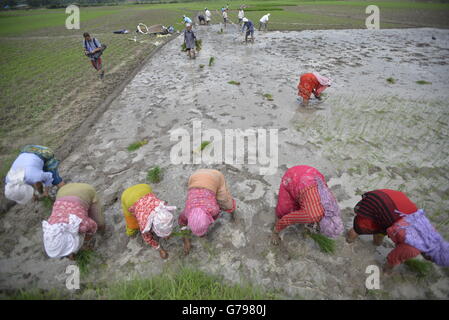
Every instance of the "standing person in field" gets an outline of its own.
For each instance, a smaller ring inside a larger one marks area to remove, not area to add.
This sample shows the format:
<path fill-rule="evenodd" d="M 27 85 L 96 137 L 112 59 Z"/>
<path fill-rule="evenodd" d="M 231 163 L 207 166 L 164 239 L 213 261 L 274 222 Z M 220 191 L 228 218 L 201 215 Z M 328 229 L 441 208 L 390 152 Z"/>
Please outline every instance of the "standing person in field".
<path fill-rule="evenodd" d="M 196 236 L 201 237 L 206 234 L 211 224 L 219 217 L 219 213 L 223 210 L 231 214 L 233 221 L 236 207 L 236 203 L 228 189 L 224 175 L 220 171 L 209 169 L 199 169 L 190 176 L 188 184 L 188 192 L 185 209 L 180 215 L 178 221 L 179 225 L 189 229 Z M 189 253 L 191 247 L 190 240 L 186 237 L 183 238 L 185 255 Z"/>
<path fill-rule="evenodd" d="M 269 13 L 265 15 L 260 19 L 259 24 L 259 31 L 261 31 L 262 26 L 266 32 L 268 29 L 268 24 L 270 13 Z"/>
<path fill-rule="evenodd" d="M 82 183 L 69 183 L 60 188 L 56 196 L 51 215 L 48 220 L 42 222 L 44 247 L 47 254 L 50 258 L 58 258 L 67 257 L 73 260 L 76 254 L 82 247 L 86 248 L 93 249 L 93 245 L 90 241 L 95 233 L 99 231 L 103 232 L 105 228 L 105 220 L 100 201 L 94 188 L 88 184 Z"/>
<path fill-rule="evenodd" d="M 359 235 L 373 234 L 373 244 L 377 246 L 381 245 L 385 235 L 389 236 L 396 246 L 388 255 L 383 269 L 385 273 L 390 274 L 394 267 L 399 265 L 404 262 L 421 254 L 424 258 L 433 262 L 441 266 L 449 267 L 449 242 L 445 241 L 442 237 L 436 230 L 426 216 L 424 210 L 419 208 L 403 193 L 399 191 L 387 189 L 382 189 L 378 190 L 370 191 L 362 195 L 362 199 L 357 204 L 354 209 L 356 215 L 353 228 L 349 231 L 346 238 L 349 243 L 354 242 Z"/>
<path fill-rule="evenodd" d="M 276 219 L 271 242 L 275 245 L 279 244 L 281 240 L 279 234 L 282 230 L 291 225 L 296 224 L 319 224 L 319 228 L 321 233 L 328 237 L 336 237 L 342 233 L 344 229 L 339 206 L 333 194 L 326 183 L 325 177 L 316 169 L 312 167 L 304 165 L 300 165 L 288 169 L 282 178 L 278 196 L 278 201 L 276 209 Z"/>
<path fill-rule="evenodd" d="M 101 44 L 96 38 L 92 38 L 89 33 L 85 32 L 83 35 L 84 37 L 83 46 L 85 55 L 89 57 L 92 65 L 97 71 L 99 74 L 100 79 L 103 79 L 105 73 L 102 65 L 102 61 L 101 56 L 106 47 L 101 45 Z"/>
<path fill-rule="evenodd" d="M 165 202 L 157 198 L 148 184 L 138 184 L 126 189 L 121 196 L 121 202 L 126 224 L 126 235 L 133 236 L 140 230 L 142 237 L 150 246 L 159 251 L 160 257 L 164 259 L 168 258 L 168 253 L 161 247 L 159 243 L 154 237 L 153 232 L 157 237 L 166 239 L 170 237 L 173 227 L 174 218 L 171 212 L 177 207 L 167 206 Z"/>
<path fill-rule="evenodd" d="M 326 77 L 322 76 L 316 72 L 311 73 L 305 73 L 300 76 L 300 81 L 297 87 L 298 89 L 298 96 L 302 97 L 303 100 L 301 105 L 304 107 L 308 106 L 311 95 L 313 93 L 315 97 L 319 100 L 321 100 L 321 93 L 327 88 L 331 86 L 332 80 Z"/>
<path fill-rule="evenodd" d="M 242 24 L 243 20 L 243 19 L 245 16 L 244 11 L 242 7 L 240 7 L 238 14 L 238 18 L 239 24 Z"/>
<path fill-rule="evenodd" d="M 224 26 L 226 29 L 228 17 L 228 9 L 224 9 L 222 14 L 223 16 Z"/>
<path fill-rule="evenodd" d="M 37 145 L 27 145 L 21 149 L 20 153 L 13 163 L 5 179 L 5 197 L 20 204 L 27 204 L 33 197 L 35 188 L 43 197 L 48 197 L 50 188 L 54 186 L 61 188 L 64 184 L 63 180 L 59 175 L 58 169 L 60 161 L 54 158 L 54 152 L 49 148 Z M 38 197 L 34 197 L 36 201 Z"/>
<path fill-rule="evenodd" d="M 211 12 L 207 9 L 209 8 L 205 8 L 205 12 L 206 24 L 209 25 L 211 20 Z"/>
<path fill-rule="evenodd" d="M 251 35 L 251 40 L 253 44 L 254 42 L 254 25 L 252 21 L 244 17 L 242 20 L 243 24 L 242 31 L 243 33 L 246 27 L 245 42 L 246 44 L 248 41 L 248 36 Z"/>
<path fill-rule="evenodd" d="M 192 26 L 189 24 L 187 24 L 184 33 L 184 42 L 186 46 L 186 49 L 188 53 L 189 57 L 194 59 L 196 58 L 195 45 L 196 36 L 192 29 Z"/>

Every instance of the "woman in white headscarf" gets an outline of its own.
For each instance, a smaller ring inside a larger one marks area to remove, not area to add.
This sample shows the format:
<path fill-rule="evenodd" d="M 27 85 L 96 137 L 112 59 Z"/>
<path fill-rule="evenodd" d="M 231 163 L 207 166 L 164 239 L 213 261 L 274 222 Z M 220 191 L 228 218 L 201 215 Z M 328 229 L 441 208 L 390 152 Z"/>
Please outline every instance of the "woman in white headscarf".
<path fill-rule="evenodd" d="M 13 163 L 6 177 L 5 193 L 5 197 L 20 204 L 25 204 L 33 198 L 34 191 L 33 187 L 41 194 L 45 197 L 48 197 L 48 193 L 51 186 L 63 187 L 64 183 L 58 172 L 59 161 L 54 158 L 54 154 L 52 150 L 46 147 L 35 145 L 26 145 L 21 151 L 19 155 Z"/>
<path fill-rule="evenodd" d="M 84 241 L 89 241 L 98 230 L 103 231 L 105 227 L 105 221 L 101 206 L 100 201 L 94 188 L 88 184 L 82 183 L 71 183 L 65 185 L 58 191 L 51 215 L 47 221 L 43 221 L 43 237 L 45 250 L 49 257 L 54 258 L 68 257 L 72 259 L 83 245 Z"/>
<path fill-rule="evenodd" d="M 321 100 L 321 93 L 327 88 L 331 86 L 332 80 L 328 78 L 323 76 L 316 72 L 311 73 L 306 73 L 301 75 L 299 84 L 297 85 L 298 91 L 298 96 L 302 97 L 303 101 L 302 106 L 307 108 L 312 92 L 318 100 Z"/>
<path fill-rule="evenodd" d="M 168 258 L 168 253 L 161 247 L 159 243 L 154 237 L 153 233 L 160 238 L 168 238 L 172 232 L 174 219 L 172 212 L 177 208 L 173 206 L 167 206 L 165 202 L 157 198 L 148 184 L 138 184 L 126 189 L 123 193 L 121 199 L 123 212 L 125 217 L 126 225 L 126 233 L 130 236 L 136 234 L 139 229 L 144 240 L 155 249 L 159 251 L 160 257 L 164 259 Z"/>

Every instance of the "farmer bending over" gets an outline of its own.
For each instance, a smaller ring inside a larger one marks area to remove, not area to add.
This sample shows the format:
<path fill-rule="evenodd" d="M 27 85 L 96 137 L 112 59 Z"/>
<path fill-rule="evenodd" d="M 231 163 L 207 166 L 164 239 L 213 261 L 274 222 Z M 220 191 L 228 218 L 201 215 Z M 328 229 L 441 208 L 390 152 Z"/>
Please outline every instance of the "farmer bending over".
<path fill-rule="evenodd" d="M 253 44 L 254 42 L 254 25 L 252 21 L 244 17 L 243 20 L 242 18 L 243 24 L 242 31 L 243 33 L 246 27 L 245 42 L 246 44 L 248 41 L 248 36 L 251 35 L 251 40 Z"/>
<path fill-rule="evenodd" d="M 271 13 L 269 13 L 265 15 L 260 19 L 259 24 L 259 31 L 261 31 L 262 26 L 266 32 L 267 31 L 269 18 L 270 14 Z"/>
<path fill-rule="evenodd" d="M 311 94 L 313 93 L 315 97 L 319 100 L 321 100 L 321 93 L 327 88 L 331 86 L 332 80 L 323 76 L 316 72 L 308 73 L 301 75 L 299 84 L 297 85 L 298 91 L 298 96 L 303 97 L 302 106 L 307 108 Z"/>
<path fill-rule="evenodd" d="M 336 237 L 342 233 L 344 228 L 339 207 L 337 201 L 326 183 L 325 177 L 316 169 L 312 167 L 304 165 L 300 165 L 288 169 L 282 178 L 279 191 L 276 212 L 276 218 L 275 225 L 272 236 L 272 244 L 277 245 L 280 243 L 279 233 L 284 229 L 290 225 L 297 224 L 318 224 L 320 232 L 328 237 Z"/>
<path fill-rule="evenodd" d="M 121 196 L 121 202 L 126 224 L 126 235 L 133 236 L 140 230 L 142 236 L 145 242 L 146 242 L 155 249 L 159 251 L 160 257 L 164 259 L 168 258 L 168 254 L 160 245 L 158 241 L 154 239 L 153 232 L 157 237 L 167 239 L 172 232 L 174 219 L 172 212 L 177 207 L 167 206 L 165 202 L 157 198 L 148 184 L 138 184 L 126 189 Z"/>
<path fill-rule="evenodd" d="M 203 237 L 207 232 L 211 224 L 218 218 L 221 211 L 225 211 L 231 214 L 233 220 L 236 206 L 236 203 L 228 189 L 224 175 L 220 171 L 209 169 L 199 169 L 190 176 L 188 184 L 188 192 L 185 209 L 180 215 L 178 221 L 179 225 L 191 230 L 193 234 L 199 237 Z M 185 254 L 189 253 L 191 247 L 189 238 L 184 237 L 184 250 Z"/>
<path fill-rule="evenodd" d="M 102 69 L 102 61 L 101 56 L 106 46 L 102 46 L 100 42 L 95 38 L 93 38 L 89 35 L 90 34 L 86 32 L 82 35 L 84 36 L 83 46 L 85 51 L 85 55 L 89 57 L 93 67 L 96 69 L 99 74 L 101 80 L 104 76 L 104 69 Z"/>
<path fill-rule="evenodd" d="M 390 274 L 393 268 L 408 260 L 421 254 L 424 258 L 444 267 L 449 266 L 449 242 L 445 241 L 442 237 L 436 230 L 426 216 L 424 210 L 419 208 L 403 193 L 399 191 L 387 189 L 381 189 L 368 192 L 362 195 L 362 199 L 357 204 L 354 209 L 355 214 L 354 225 L 347 235 L 347 242 L 351 243 L 360 235 L 373 234 L 373 245 L 380 246 L 386 234 L 395 244 L 395 248 L 388 255 L 383 270 L 386 274 Z"/>

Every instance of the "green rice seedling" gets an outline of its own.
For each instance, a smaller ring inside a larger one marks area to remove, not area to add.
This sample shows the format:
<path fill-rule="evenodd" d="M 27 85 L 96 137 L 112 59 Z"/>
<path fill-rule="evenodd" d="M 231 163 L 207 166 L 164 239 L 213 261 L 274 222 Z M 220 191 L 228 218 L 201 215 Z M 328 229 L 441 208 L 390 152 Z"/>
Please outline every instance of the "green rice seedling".
<path fill-rule="evenodd" d="M 51 210 L 53 208 L 54 200 L 52 198 L 48 197 L 44 197 L 39 201 L 41 201 L 45 208 Z"/>
<path fill-rule="evenodd" d="M 209 62 L 209 67 L 213 65 L 212 64 L 215 62 L 215 58 L 214 57 L 210 57 Z"/>
<path fill-rule="evenodd" d="M 315 241 L 323 252 L 332 254 L 335 252 L 335 248 L 336 244 L 335 245 L 335 240 L 329 238 L 323 235 L 315 233 L 308 232 L 307 234 Z"/>
<path fill-rule="evenodd" d="M 162 169 L 158 166 L 156 166 L 148 171 L 147 176 L 147 180 L 151 183 L 159 183 L 162 179 Z"/>
<path fill-rule="evenodd" d="M 271 94 L 267 93 L 262 95 L 264 96 L 263 97 L 267 99 L 269 101 L 273 101 L 274 100 Z"/>
<path fill-rule="evenodd" d="M 197 51 L 200 51 L 202 48 L 202 40 L 200 39 L 196 40 L 195 41 L 195 47 Z"/>
<path fill-rule="evenodd" d="M 396 82 L 396 80 L 394 78 L 390 77 L 386 79 L 387 82 L 391 84 L 395 84 Z"/>
<path fill-rule="evenodd" d="M 81 275 L 86 275 L 89 271 L 89 266 L 95 256 L 95 252 L 93 250 L 89 249 L 83 249 L 85 250 L 80 250 L 76 255 L 75 257 L 76 263 L 80 270 Z"/>
<path fill-rule="evenodd" d="M 143 139 L 145 140 L 138 141 L 131 144 L 127 147 L 127 150 L 131 152 L 136 150 L 145 145 L 148 144 L 148 140 L 147 139 Z"/>
<path fill-rule="evenodd" d="M 223 34 L 224 32 L 222 27 L 220 30 L 221 31 L 216 32 L 219 34 Z"/>
<path fill-rule="evenodd" d="M 210 144 L 212 143 L 209 141 L 203 141 L 200 146 L 200 150 L 202 151 Z"/>
<path fill-rule="evenodd" d="M 192 234 L 191 230 L 187 230 L 175 229 L 171 234 L 172 237 L 181 237 L 192 238 Z"/>
<path fill-rule="evenodd" d="M 430 82 L 423 80 L 419 80 L 415 82 L 418 84 L 423 85 L 429 85 L 433 83 L 431 82 Z"/>
<path fill-rule="evenodd" d="M 228 84 L 236 85 L 240 85 L 240 82 L 232 80 L 233 81 L 229 81 Z"/>
<path fill-rule="evenodd" d="M 199 65 L 200 69 L 202 69 L 206 66 L 203 64 L 201 64 Z"/>
<path fill-rule="evenodd" d="M 427 276 L 430 272 L 432 268 L 432 263 L 427 261 L 423 261 L 416 259 L 410 259 L 405 262 L 406 266 L 412 271 L 418 274 L 418 277 L 422 277 Z"/>
<path fill-rule="evenodd" d="M 182 52 L 186 52 L 187 50 L 186 45 L 184 42 L 181 46 L 181 50 Z"/>

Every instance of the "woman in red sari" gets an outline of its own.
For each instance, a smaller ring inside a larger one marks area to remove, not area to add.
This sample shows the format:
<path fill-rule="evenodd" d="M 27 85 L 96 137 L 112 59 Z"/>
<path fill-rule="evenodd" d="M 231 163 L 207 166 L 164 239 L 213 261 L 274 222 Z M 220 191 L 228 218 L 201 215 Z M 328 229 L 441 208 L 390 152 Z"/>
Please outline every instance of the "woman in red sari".
<path fill-rule="evenodd" d="M 297 85 L 298 91 L 298 96 L 303 98 L 302 106 L 307 108 L 312 92 L 318 100 L 321 100 L 321 94 L 326 88 L 330 86 L 332 81 L 330 79 L 323 76 L 316 72 L 311 73 L 306 73 L 301 75 L 299 84 Z"/>

